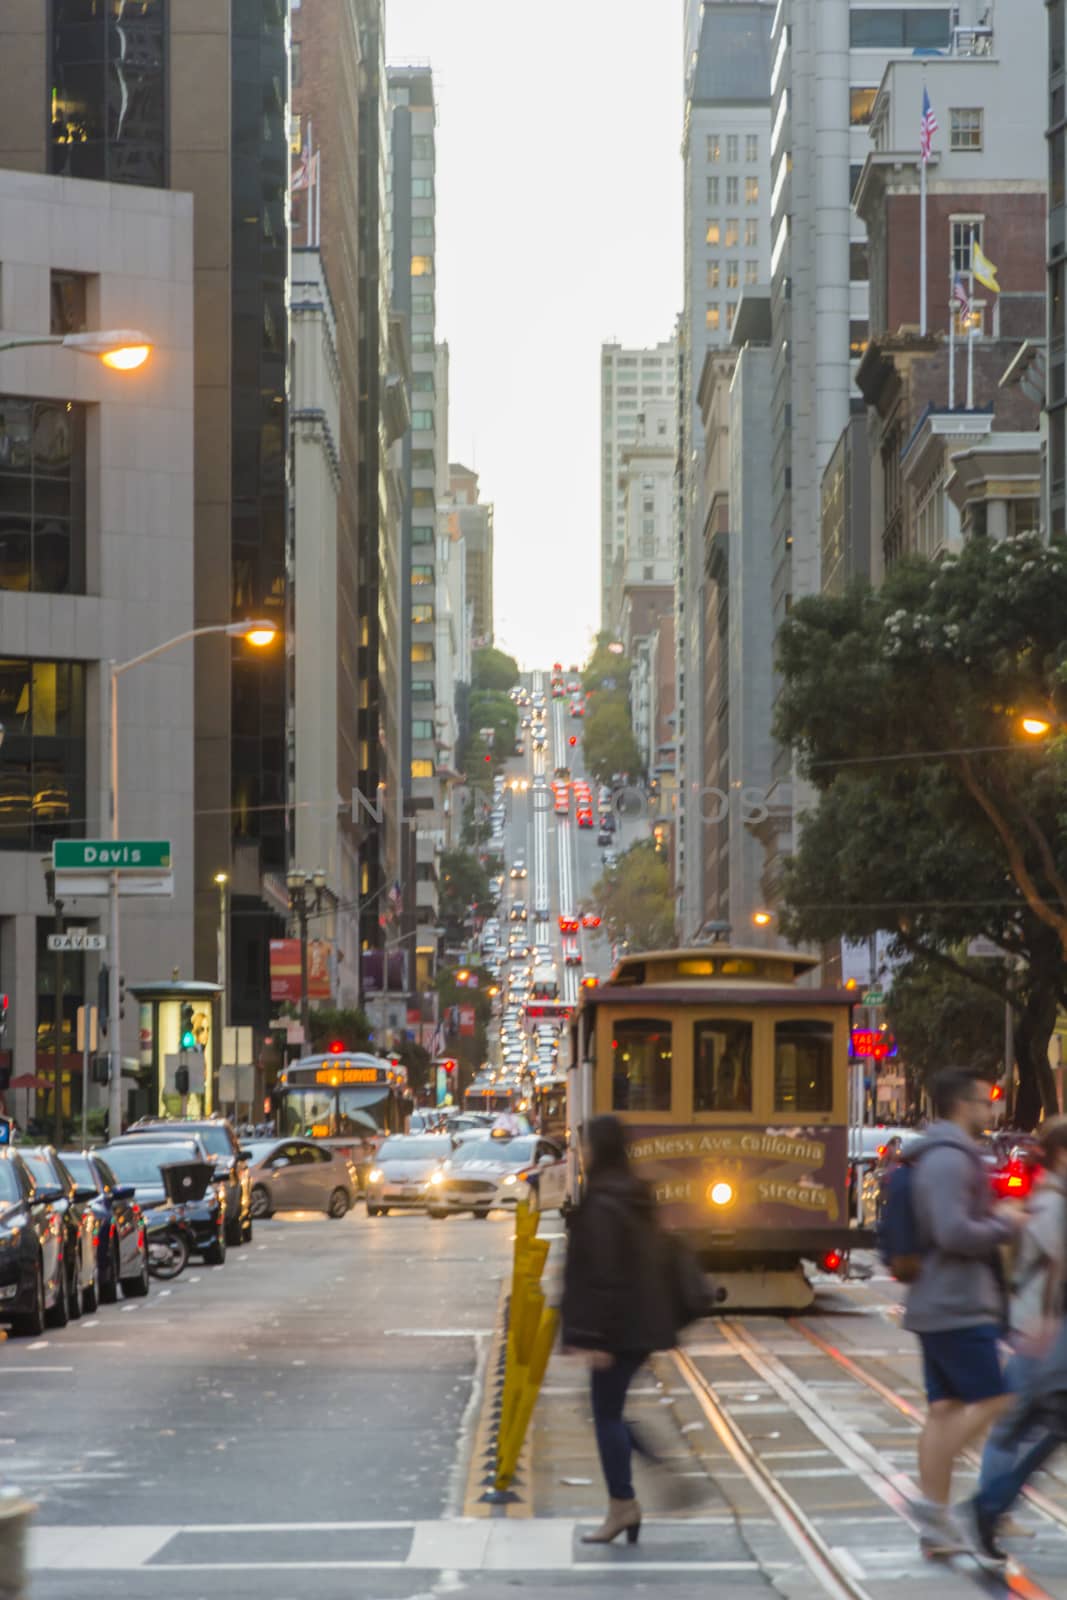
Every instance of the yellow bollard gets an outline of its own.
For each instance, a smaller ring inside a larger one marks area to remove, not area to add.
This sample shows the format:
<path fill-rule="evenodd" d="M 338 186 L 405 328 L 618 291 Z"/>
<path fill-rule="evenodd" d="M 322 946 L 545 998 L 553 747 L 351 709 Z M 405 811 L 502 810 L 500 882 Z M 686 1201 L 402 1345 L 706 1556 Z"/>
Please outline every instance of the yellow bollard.
<path fill-rule="evenodd" d="M 536 1237 L 541 1214 L 523 1201 L 517 1206 L 505 1370 L 497 1435 L 495 1491 L 506 1492 L 512 1480 L 554 1342 L 559 1318 L 558 1312 L 547 1308 L 540 1283 L 549 1252 L 549 1241 Z"/>
<path fill-rule="evenodd" d="M 508 1423 L 506 1432 L 502 1431 L 498 1451 L 498 1464 L 495 1486 L 499 1491 L 507 1488 L 514 1474 L 555 1340 L 559 1321 L 559 1311 L 554 1308 L 546 1308 L 543 1313 L 538 1326 L 530 1362 L 516 1408 Z"/>

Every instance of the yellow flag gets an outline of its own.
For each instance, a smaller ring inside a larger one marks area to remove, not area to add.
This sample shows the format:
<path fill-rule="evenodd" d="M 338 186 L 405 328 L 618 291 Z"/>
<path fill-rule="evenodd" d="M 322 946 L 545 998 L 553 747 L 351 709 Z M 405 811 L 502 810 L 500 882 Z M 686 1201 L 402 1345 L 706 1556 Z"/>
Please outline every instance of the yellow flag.
<path fill-rule="evenodd" d="M 972 242 L 971 269 L 976 280 L 986 288 L 997 293 L 1001 292 L 1000 286 L 997 280 L 997 268 L 983 252 L 978 242 Z"/>

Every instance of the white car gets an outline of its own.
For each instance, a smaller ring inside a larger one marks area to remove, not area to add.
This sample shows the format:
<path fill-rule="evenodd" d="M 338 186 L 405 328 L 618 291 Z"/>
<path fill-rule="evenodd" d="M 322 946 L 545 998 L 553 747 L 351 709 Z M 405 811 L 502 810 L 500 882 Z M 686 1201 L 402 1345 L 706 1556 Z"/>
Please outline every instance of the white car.
<path fill-rule="evenodd" d="M 556 1163 L 562 1159 L 562 1152 L 551 1142 L 533 1135 L 508 1136 L 497 1130 L 487 1138 L 467 1141 L 456 1151 L 432 1182 L 426 1208 L 431 1217 L 442 1218 L 452 1213 L 469 1212 L 480 1219 L 486 1217 L 491 1209 L 512 1208 L 530 1192 L 522 1174 L 535 1167 Z"/>
<path fill-rule="evenodd" d="M 390 1209 L 424 1209 L 434 1174 L 441 1171 L 452 1151 L 452 1140 L 445 1134 L 421 1134 L 416 1136 L 400 1135 L 387 1138 L 379 1148 L 374 1166 L 369 1171 L 366 1182 L 367 1216 L 387 1215 Z"/>

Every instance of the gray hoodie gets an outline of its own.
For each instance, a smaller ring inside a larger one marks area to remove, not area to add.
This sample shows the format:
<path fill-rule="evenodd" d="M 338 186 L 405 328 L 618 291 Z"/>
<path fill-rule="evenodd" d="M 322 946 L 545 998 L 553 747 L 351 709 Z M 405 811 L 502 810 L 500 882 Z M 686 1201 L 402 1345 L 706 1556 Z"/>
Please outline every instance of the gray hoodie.
<path fill-rule="evenodd" d="M 1045 1172 L 1033 1190 L 1027 1206 L 1025 1226 L 1019 1236 L 1013 1275 L 1013 1294 L 1011 1310 L 1011 1324 L 1014 1331 L 1026 1332 L 1039 1322 L 1045 1310 L 1051 1269 L 1062 1270 L 1067 1239 L 1067 1215 L 1065 1211 L 1065 1187 L 1063 1179 L 1051 1172 Z"/>
<path fill-rule="evenodd" d="M 912 1188 L 919 1231 L 924 1250 L 920 1274 L 908 1291 L 904 1327 L 918 1333 L 947 1331 L 1003 1321 L 1006 1309 L 1003 1290 L 995 1266 L 997 1247 L 1014 1236 L 1011 1224 L 993 1215 L 993 1197 L 986 1169 L 973 1140 L 954 1123 L 943 1121 L 930 1125 L 925 1139 L 910 1155 L 916 1166 Z M 927 1148 L 936 1144 L 958 1148 Z"/>

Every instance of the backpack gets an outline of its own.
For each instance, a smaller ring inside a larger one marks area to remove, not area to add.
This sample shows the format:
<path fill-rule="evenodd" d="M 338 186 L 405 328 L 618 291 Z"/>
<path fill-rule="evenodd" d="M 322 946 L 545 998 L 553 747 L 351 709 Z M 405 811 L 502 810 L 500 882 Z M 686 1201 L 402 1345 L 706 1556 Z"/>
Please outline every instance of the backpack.
<path fill-rule="evenodd" d="M 914 1179 L 917 1162 L 926 1151 L 942 1147 L 961 1148 L 950 1141 L 942 1140 L 925 1146 L 913 1156 L 903 1158 L 886 1180 L 876 1227 L 876 1247 L 881 1258 L 895 1279 L 909 1285 L 919 1277 L 924 1252 L 914 1204 Z"/>
<path fill-rule="evenodd" d="M 662 1260 L 675 1330 L 679 1332 L 692 1323 L 711 1314 L 718 1301 L 725 1297 L 721 1291 L 717 1291 L 709 1284 L 696 1254 L 678 1234 L 664 1231 L 661 1236 Z"/>

